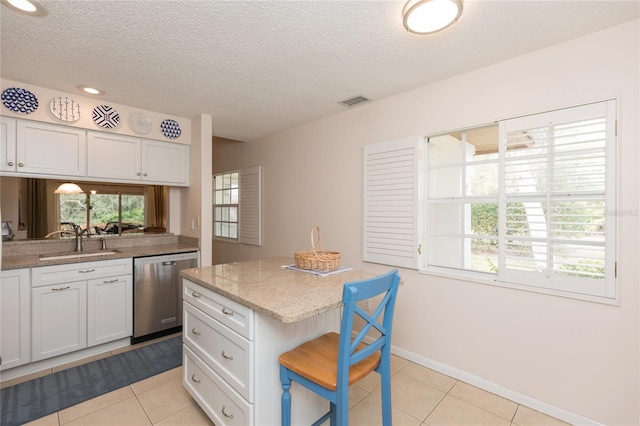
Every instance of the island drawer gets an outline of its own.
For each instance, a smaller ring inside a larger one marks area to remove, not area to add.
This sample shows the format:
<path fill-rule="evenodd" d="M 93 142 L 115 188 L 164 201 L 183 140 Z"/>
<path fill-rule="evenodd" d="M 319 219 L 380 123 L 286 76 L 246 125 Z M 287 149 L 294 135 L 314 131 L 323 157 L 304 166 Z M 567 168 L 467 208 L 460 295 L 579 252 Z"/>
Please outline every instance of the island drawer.
<path fill-rule="evenodd" d="M 185 344 L 249 402 L 253 402 L 253 376 L 251 367 L 253 363 L 253 352 L 252 347 L 253 343 L 209 316 L 187 302 L 184 306 L 184 324 L 183 333 Z"/>
<path fill-rule="evenodd" d="M 186 279 L 184 279 L 183 299 L 236 332 L 253 342 L 253 338 L 254 311 L 213 291 Z"/>
<path fill-rule="evenodd" d="M 217 426 L 244 426 L 253 424 L 254 406 L 246 401 L 239 395 L 222 379 L 201 360 L 185 345 L 183 349 L 183 382 L 184 386 Z"/>
<path fill-rule="evenodd" d="M 32 268 L 32 287 L 37 287 L 60 284 L 121 275 L 128 275 L 132 273 L 132 258 L 124 258 L 120 259 L 106 260 L 57 265 L 37 267 Z"/>

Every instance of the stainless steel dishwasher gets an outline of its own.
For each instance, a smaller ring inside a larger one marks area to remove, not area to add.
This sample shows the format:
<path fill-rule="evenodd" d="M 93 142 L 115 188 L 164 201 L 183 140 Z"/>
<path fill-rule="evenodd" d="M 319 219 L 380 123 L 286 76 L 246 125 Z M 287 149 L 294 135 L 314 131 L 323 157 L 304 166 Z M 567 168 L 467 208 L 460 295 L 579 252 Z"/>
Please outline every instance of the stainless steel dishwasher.
<path fill-rule="evenodd" d="M 134 258 L 134 280 L 133 335 L 131 339 L 131 343 L 137 343 L 164 335 L 180 331 L 182 327 L 183 312 L 182 307 L 182 291 L 183 287 L 180 275 L 181 270 L 198 266 L 198 252 L 187 252 L 174 254 Z"/>

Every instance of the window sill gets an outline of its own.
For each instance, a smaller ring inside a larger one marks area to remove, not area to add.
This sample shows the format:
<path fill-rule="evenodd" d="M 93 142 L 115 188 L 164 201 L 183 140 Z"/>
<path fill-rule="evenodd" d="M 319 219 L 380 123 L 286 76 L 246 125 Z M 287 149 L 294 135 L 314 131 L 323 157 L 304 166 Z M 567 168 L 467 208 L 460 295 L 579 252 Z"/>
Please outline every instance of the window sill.
<path fill-rule="evenodd" d="M 510 289 L 559 297 L 596 303 L 615 306 L 620 306 L 620 302 L 619 297 L 615 298 L 610 298 L 576 293 L 564 292 L 551 289 L 530 286 L 499 281 L 496 275 L 486 273 L 466 271 L 455 271 L 444 268 L 430 268 L 428 269 L 420 269 L 417 271 L 421 274 L 480 284 L 506 288 Z"/>
<path fill-rule="evenodd" d="M 214 236 L 212 239 L 215 241 L 228 243 L 233 244 L 240 244 L 239 240 L 237 239 L 228 238 L 222 237 L 218 237 Z"/>

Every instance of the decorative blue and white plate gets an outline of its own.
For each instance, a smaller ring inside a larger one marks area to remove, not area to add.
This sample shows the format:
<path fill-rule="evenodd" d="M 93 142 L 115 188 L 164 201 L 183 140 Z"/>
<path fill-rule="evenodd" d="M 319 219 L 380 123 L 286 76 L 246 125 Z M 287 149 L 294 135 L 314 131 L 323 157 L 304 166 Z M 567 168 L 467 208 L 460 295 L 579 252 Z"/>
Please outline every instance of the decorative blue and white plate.
<path fill-rule="evenodd" d="M 62 121 L 69 122 L 74 122 L 80 119 L 80 105 L 70 98 L 66 97 L 58 97 L 51 100 L 50 105 L 50 110 L 54 117 Z"/>
<path fill-rule="evenodd" d="M 2 92 L 1 99 L 6 108 L 15 113 L 28 114 L 35 111 L 39 106 L 37 98 L 28 90 L 20 88 L 7 88 Z"/>
<path fill-rule="evenodd" d="M 170 139 L 174 139 L 178 138 L 181 134 L 181 129 L 178 123 L 174 120 L 170 119 L 165 119 L 161 124 L 161 129 L 164 136 Z"/>
<path fill-rule="evenodd" d="M 92 118 L 95 124 L 100 127 L 107 129 L 112 129 L 118 126 L 120 121 L 120 117 L 118 113 L 115 109 L 110 106 L 106 105 L 100 105 L 93 109 Z"/>
<path fill-rule="evenodd" d="M 146 134 L 150 132 L 152 127 L 150 118 L 145 115 L 141 113 L 133 113 L 129 119 L 129 125 L 131 129 L 135 132 L 139 134 Z"/>

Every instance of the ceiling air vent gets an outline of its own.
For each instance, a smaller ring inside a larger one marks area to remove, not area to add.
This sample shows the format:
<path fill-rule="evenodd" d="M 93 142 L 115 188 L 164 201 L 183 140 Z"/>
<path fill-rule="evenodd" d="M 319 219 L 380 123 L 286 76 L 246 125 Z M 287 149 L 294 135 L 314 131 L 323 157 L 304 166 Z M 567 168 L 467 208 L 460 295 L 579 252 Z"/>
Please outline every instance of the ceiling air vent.
<path fill-rule="evenodd" d="M 369 101 L 369 99 L 362 96 L 356 96 L 356 97 L 346 100 L 340 102 L 338 103 L 344 106 L 349 107 L 350 107 L 363 102 Z"/>

